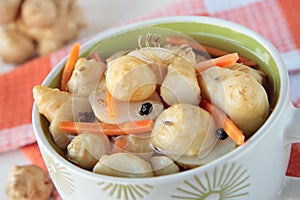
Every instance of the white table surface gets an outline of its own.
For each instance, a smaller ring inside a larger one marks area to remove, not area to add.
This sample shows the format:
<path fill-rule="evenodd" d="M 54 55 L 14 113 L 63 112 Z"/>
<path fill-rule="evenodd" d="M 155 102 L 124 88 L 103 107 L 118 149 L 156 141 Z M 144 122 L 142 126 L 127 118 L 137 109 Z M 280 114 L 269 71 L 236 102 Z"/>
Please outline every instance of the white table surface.
<path fill-rule="evenodd" d="M 146 15 L 165 6 L 175 1 L 173 0 L 107 0 L 99 0 L 95 1 L 91 0 L 77 0 L 81 6 L 84 12 L 87 23 L 87 27 L 83 30 L 81 32 L 78 39 L 84 38 L 106 29 L 112 26 L 117 25 L 135 18 L 141 16 Z M 24 155 L 18 150 L 0 154 L 0 200 L 5 200 L 5 187 L 8 175 L 14 165 L 24 165 L 30 163 Z M 0 73 L 3 73 L 13 69 L 15 66 L 9 64 L 5 64 L 0 61 Z"/>

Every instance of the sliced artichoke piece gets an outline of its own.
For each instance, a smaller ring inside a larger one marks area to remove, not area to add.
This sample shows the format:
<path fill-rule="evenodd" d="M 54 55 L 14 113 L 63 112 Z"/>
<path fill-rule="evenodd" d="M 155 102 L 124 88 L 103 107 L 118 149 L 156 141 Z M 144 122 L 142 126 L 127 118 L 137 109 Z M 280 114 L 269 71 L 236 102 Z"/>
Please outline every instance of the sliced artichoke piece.
<path fill-rule="evenodd" d="M 76 63 L 75 66 L 74 70 L 70 79 L 67 84 L 68 91 L 69 91 L 74 94 L 80 94 L 87 95 L 96 90 L 98 83 L 99 82 L 102 75 L 106 68 L 104 63 L 100 62 L 95 61 L 97 60 L 92 59 L 88 60 L 85 58 L 79 58 Z"/>
<path fill-rule="evenodd" d="M 200 99 L 200 95 L 201 91 L 198 84 L 196 72 L 193 63 L 188 62 L 181 58 L 177 58 L 168 67 L 168 72 L 161 86 L 160 90 L 162 99 L 170 106 L 176 103 L 183 103 L 195 105 L 199 105 Z"/>
<path fill-rule="evenodd" d="M 159 176 L 171 174 L 179 172 L 179 168 L 173 161 L 173 160 L 166 156 L 155 156 L 151 158 L 150 162 L 155 176 Z"/>
<path fill-rule="evenodd" d="M 153 175 L 152 169 L 150 163 L 140 158 L 132 153 L 114 153 L 116 154 L 107 155 L 103 155 L 97 164 L 93 167 L 93 172 L 105 175 L 120 177 L 140 178 L 143 177 L 152 177 Z"/>
<path fill-rule="evenodd" d="M 230 138 L 228 138 L 224 140 L 218 140 L 215 146 L 214 147 L 208 155 L 202 158 L 196 157 L 198 156 L 191 157 L 185 156 L 177 157 L 175 161 L 178 165 L 186 169 L 189 169 L 201 166 L 215 160 L 228 153 L 235 149 L 237 147 L 235 142 Z"/>
<path fill-rule="evenodd" d="M 66 154 L 67 159 L 79 166 L 85 169 L 90 170 L 91 170 L 101 157 L 105 154 L 109 154 L 111 151 L 110 141 L 106 135 L 97 133 L 97 134 L 93 133 L 85 132 L 73 138 L 71 142 L 67 147 L 67 156 Z"/>
<path fill-rule="evenodd" d="M 161 152 L 167 155 L 186 156 L 205 156 L 212 148 L 216 142 L 216 138 L 215 134 L 216 128 L 216 124 L 214 120 L 210 114 L 206 111 L 198 106 L 195 106 L 187 104 L 175 104 L 165 110 L 160 114 L 155 122 L 154 127 L 151 134 L 151 143 L 153 147 L 157 149 Z"/>
<path fill-rule="evenodd" d="M 261 84 L 264 85 L 266 76 L 266 73 L 264 71 L 255 69 L 248 66 L 244 65 L 240 63 L 236 63 L 236 64 L 225 67 L 228 68 L 232 70 L 235 70 L 243 72 L 250 75 L 255 79 Z"/>
<path fill-rule="evenodd" d="M 69 100 L 59 107 L 52 122 L 51 121 L 49 129 L 52 136 L 53 140 L 57 145 L 59 147 L 62 149 L 66 149 L 71 140 L 70 135 L 75 135 L 74 133 L 70 133 L 61 131 L 59 127 L 61 121 L 80 121 L 81 118 L 82 120 L 82 114 L 87 113 L 92 113 L 92 109 L 91 108 L 88 100 L 86 96 L 73 96 L 73 97 L 69 99 Z"/>
<path fill-rule="evenodd" d="M 67 92 L 61 91 L 59 89 L 55 89 L 44 86 L 35 86 L 33 89 L 33 97 L 35 100 L 39 109 L 39 112 L 45 116 L 50 123 L 52 122 L 55 115 L 60 106 L 71 98 L 71 94 Z"/>
<path fill-rule="evenodd" d="M 151 158 L 154 152 L 151 146 L 150 145 L 150 137 L 151 133 L 144 133 L 142 134 L 136 135 L 132 135 L 120 136 L 121 138 L 126 140 L 127 142 L 127 144 L 124 150 L 129 152 L 133 153 L 143 159 L 149 161 Z"/>
<path fill-rule="evenodd" d="M 114 110 L 116 115 L 113 119 L 109 114 L 108 108 L 106 102 L 106 91 L 100 92 L 94 92 L 89 95 L 89 100 L 95 114 L 98 120 L 105 123 L 116 124 L 122 123 L 128 121 L 135 121 L 147 119 L 151 119 L 155 120 L 156 118 L 164 109 L 163 104 L 157 93 L 155 92 L 148 98 L 146 100 L 130 102 L 126 101 L 120 101 L 114 98 Z M 141 106 L 146 103 L 150 103 L 152 107 L 150 112 L 146 114 L 140 114 Z"/>

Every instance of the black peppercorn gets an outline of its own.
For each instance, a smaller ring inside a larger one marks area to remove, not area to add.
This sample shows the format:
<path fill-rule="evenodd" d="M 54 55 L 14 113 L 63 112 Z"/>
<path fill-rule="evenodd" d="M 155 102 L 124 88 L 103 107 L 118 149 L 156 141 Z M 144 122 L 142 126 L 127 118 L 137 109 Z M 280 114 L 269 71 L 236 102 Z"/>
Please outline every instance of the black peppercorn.
<path fill-rule="evenodd" d="M 153 108 L 152 104 L 149 102 L 145 102 L 147 103 L 142 104 L 141 108 L 139 112 L 139 114 L 143 116 L 144 115 L 148 115 L 152 112 Z"/>
<path fill-rule="evenodd" d="M 78 121 L 83 122 L 93 122 L 95 120 L 95 116 L 93 112 L 79 112 L 78 115 Z"/>
<path fill-rule="evenodd" d="M 223 128 L 219 128 L 218 130 L 217 128 L 216 135 L 217 139 L 224 140 L 228 137 L 228 135 L 224 129 Z"/>

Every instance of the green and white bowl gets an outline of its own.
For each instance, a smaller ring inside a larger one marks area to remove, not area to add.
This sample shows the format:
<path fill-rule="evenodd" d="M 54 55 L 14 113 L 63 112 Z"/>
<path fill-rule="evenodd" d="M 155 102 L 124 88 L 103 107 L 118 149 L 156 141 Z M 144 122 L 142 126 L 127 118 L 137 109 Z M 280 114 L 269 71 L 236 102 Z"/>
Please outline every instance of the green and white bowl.
<path fill-rule="evenodd" d="M 247 28 L 231 22 L 215 18 L 188 16 L 179 16 L 145 21 L 119 28 L 114 29 L 101 33 L 83 45 L 81 55 L 87 55 L 92 51 L 99 50 L 101 55 L 105 57 L 118 50 L 137 47 L 136 36 L 150 29 L 159 28 L 177 31 L 187 35 L 202 43 L 232 52 L 237 52 L 242 56 L 252 59 L 260 65 L 268 74 L 268 80 L 272 86 L 268 91 L 271 105 L 273 111 L 265 123 L 246 143 L 227 154 L 204 166 L 171 175 L 148 178 L 121 178 L 96 174 L 78 167 L 66 160 L 63 153 L 56 147 L 51 138 L 48 128 L 48 123 L 43 116 L 39 114 L 36 103 L 33 108 L 33 124 L 38 144 L 52 179 L 58 191 L 63 199 L 91 199 L 101 199 L 105 200 L 114 199 L 126 200 L 137 199 L 147 200 L 194 199 L 275 199 L 283 186 L 292 142 L 300 142 L 300 136 L 295 134 L 300 132 L 299 122 L 297 125 L 295 120 L 300 118 L 300 111 L 292 107 L 289 97 L 289 83 L 287 71 L 277 50 L 265 39 L 258 34 Z M 46 78 L 43 84 L 52 87 L 58 87 L 62 69 L 67 58 L 64 58 Z"/>

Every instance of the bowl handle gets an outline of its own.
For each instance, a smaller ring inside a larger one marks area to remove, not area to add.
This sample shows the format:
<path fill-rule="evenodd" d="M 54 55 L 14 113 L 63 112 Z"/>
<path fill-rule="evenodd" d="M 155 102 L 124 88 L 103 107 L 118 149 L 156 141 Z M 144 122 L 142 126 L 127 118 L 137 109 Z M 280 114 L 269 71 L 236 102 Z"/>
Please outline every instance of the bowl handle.
<path fill-rule="evenodd" d="M 291 104 L 288 109 L 287 115 L 288 121 L 285 131 L 285 144 L 289 145 L 290 144 L 295 143 L 299 143 L 300 141 L 300 109 L 295 107 Z"/>
<path fill-rule="evenodd" d="M 295 200 L 299 199 L 300 195 L 300 189 L 299 191 L 300 185 L 300 178 L 296 177 L 292 177 L 286 176 L 285 179 L 284 186 L 278 198 L 278 200 Z"/>
<path fill-rule="evenodd" d="M 285 131 L 286 137 L 286 144 L 299 143 L 300 143 L 300 109 L 296 108 L 292 105 L 291 105 L 287 113 L 288 120 L 288 124 L 287 127 Z M 278 199 L 279 200 L 294 200 L 299 199 L 300 195 L 300 189 L 299 191 L 300 185 L 300 178 L 298 177 L 294 177 L 286 176 L 285 179 L 284 186 L 282 190 Z"/>

